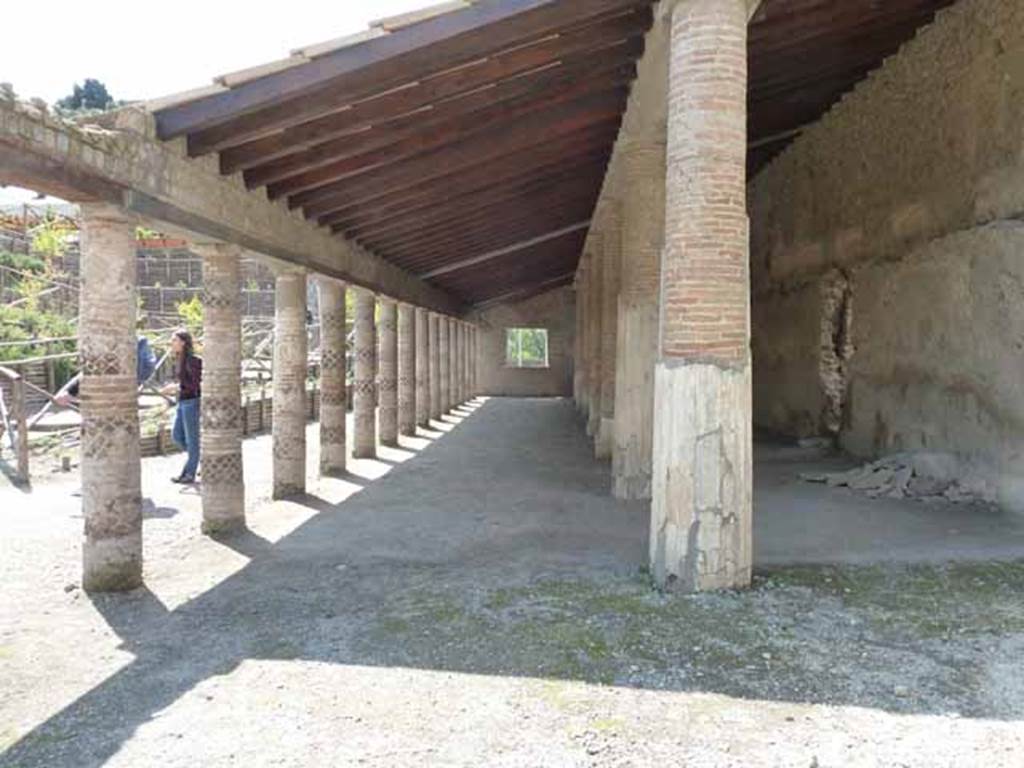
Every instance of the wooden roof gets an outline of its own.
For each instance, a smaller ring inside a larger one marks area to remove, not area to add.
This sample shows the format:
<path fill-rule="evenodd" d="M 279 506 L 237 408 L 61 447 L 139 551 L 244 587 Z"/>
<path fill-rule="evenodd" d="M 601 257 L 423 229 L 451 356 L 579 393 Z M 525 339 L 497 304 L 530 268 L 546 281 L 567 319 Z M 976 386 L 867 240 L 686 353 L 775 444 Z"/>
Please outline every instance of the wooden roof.
<path fill-rule="evenodd" d="M 367 33 L 294 51 L 289 58 L 218 78 L 211 87 L 152 103 L 160 138 L 186 137 L 191 156 L 218 153 L 223 174 L 242 173 L 249 188 L 261 188 L 311 219 L 473 305 L 567 283 L 578 259 L 652 17 L 652 0 L 458 0 L 374 24 Z M 750 164 L 754 173 L 866 73 L 894 51 L 947 0 L 765 0 L 750 29 Z"/>

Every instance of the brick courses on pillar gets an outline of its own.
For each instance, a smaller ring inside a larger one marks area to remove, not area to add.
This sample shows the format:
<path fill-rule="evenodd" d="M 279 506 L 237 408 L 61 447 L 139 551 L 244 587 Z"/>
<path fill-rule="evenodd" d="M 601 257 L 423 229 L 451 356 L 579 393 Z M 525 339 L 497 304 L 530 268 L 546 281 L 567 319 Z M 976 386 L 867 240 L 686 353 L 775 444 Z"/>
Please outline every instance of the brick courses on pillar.
<path fill-rule="evenodd" d="M 458 322 L 452 318 L 449 318 L 449 396 L 448 411 L 453 410 L 458 402 L 457 394 L 458 390 L 457 376 L 458 366 L 457 337 Z"/>
<path fill-rule="evenodd" d="M 429 313 L 429 419 L 440 419 L 442 412 L 440 386 L 441 378 L 440 345 L 440 329 L 441 317 L 434 313 Z"/>
<path fill-rule="evenodd" d="M 353 456 L 357 458 L 372 458 L 376 456 L 377 429 L 376 400 L 376 377 L 377 351 L 375 319 L 376 300 L 373 293 L 362 289 L 356 289 L 355 327 L 355 367 L 353 383 L 354 436 L 353 445 Z"/>
<path fill-rule="evenodd" d="M 94 591 L 117 591 L 134 589 L 142 583 L 142 519 L 139 429 L 136 387 L 136 262 L 134 222 L 115 206 L 84 204 L 81 209 L 82 260 L 79 326 L 81 371 L 81 453 L 82 509 L 84 521 L 83 566 L 83 589 Z"/>
<path fill-rule="evenodd" d="M 661 269 L 661 321 L 655 383 L 655 411 L 658 415 L 653 452 L 651 550 L 652 571 L 660 584 L 694 590 L 748 586 L 751 569 L 751 404 L 750 400 L 748 243 L 745 188 L 747 7 L 745 0 L 685 0 L 676 6 L 672 17 L 667 158 L 665 244 Z"/>
<path fill-rule="evenodd" d="M 245 503 L 242 449 L 241 374 L 241 330 L 242 302 L 240 269 L 241 249 L 235 245 L 200 245 L 195 247 L 202 257 L 203 283 L 202 303 L 204 312 L 203 373 L 201 408 L 201 437 L 203 532 L 214 533 L 245 526 Z"/>
<path fill-rule="evenodd" d="M 347 364 L 346 285 L 339 281 L 321 276 L 317 282 L 319 306 L 321 347 L 320 470 L 321 475 L 339 474 L 346 470 Z"/>
<path fill-rule="evenodd" d="M 429 329 L 429 312 L 421 308 L 415 308 L 415 421 L 418 426 L 429 426 L 430 412 L 430 369 L 429 358 L 430 352 Z"/>
<path fill-rule="evenodd" d="M 456 404 L 465 403 L 465 327 L 463 323 L 457 321 L 455 326 L 456 328 L 456 348 L 457 352 L 456 361 L 456 395 L 455 400 Z"/>
<path fill-rule="evenodd" d="M 307 290 L 305 272 L 298 269 L 284 269 L 275 276 L 275 324 L 272 407 L 273 499 L 305 493 L 306 477 L 306 422 L 307 334 L 306 330 Z"/>
<path fill-rule="evenodd" d="M 397 340 L 398 350 L 398 428 L 401 435 L 415 436 L 416 431 L 416 347 L 415 308 L 408 304 L 402 303 L 398 307 L 398 336 Z"/>
<path fill-rule="evenodd" d="M 382 444 L 393 446 L 398 445 L 398 380 L 397 341 L 397 307 L 394 301 L 382 298 L 379 302 L 378 331 L 379 354 L 378 397 L 379 439 Z"/>

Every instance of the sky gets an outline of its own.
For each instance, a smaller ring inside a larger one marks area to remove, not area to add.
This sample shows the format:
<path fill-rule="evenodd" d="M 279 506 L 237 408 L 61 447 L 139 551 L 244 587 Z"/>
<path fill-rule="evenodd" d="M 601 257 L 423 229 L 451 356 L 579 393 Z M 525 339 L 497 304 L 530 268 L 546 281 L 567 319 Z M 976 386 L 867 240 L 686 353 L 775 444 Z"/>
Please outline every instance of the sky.
<path fill-rule="evenodd" d="M 364 30 L 371 21 L 436 4 L 438 0 L 295 0 L 284 3 L 243 3 L 236 0 L 177 0 L 169 4 L 132 0 L 50 0 L 39 5 L 25 2 L 4 3 L 2 18 L 4 33 L 0 51 L 0 82 L 10 82 L 20 98 L 40 97 L 50 104 L 71 93 L 73 84 L 90 76 L 103 82 L 116 100 L 139 100 L 159 97 L 209 84 L 215 76 L 285 57 L 294 49 Z M 13 188 L 0 188 L 0 205 L 32 198 L 30 194 Z"/>

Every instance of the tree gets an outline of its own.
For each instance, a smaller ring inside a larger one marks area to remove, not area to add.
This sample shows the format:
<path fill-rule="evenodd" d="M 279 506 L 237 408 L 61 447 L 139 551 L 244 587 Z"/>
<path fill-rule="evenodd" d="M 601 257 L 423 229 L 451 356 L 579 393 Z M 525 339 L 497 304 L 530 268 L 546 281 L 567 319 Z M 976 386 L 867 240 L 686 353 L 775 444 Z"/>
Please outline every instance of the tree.
<path fill-rule="evenodd" d="M 88 77 L 81 85 L 74 84 L 72 94 L 56 102 L 59 108 L 67 110 L 107 110 L 115 106 L 115 102 L 102 82 Z"/>

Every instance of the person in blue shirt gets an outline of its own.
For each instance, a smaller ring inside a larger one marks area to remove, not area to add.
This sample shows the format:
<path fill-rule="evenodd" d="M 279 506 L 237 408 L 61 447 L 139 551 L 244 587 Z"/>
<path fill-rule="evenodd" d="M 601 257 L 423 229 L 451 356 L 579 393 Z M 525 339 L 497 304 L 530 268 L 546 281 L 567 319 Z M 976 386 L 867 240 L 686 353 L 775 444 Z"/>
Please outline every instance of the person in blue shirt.
<path fill-rule="evenodd" d="M 136 373 L 137 385 L 141 385 L 149 379 L 156 367 L 156 358 L 147 338 L 140 335 L 137 340 L 137 368 Z M 54 400 L 59 405 L 65 407 L 73 402 L 77 402 L 79 398 L 79 391 L 81 380 L 80 372 L 72 380 Z"/>

